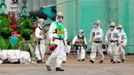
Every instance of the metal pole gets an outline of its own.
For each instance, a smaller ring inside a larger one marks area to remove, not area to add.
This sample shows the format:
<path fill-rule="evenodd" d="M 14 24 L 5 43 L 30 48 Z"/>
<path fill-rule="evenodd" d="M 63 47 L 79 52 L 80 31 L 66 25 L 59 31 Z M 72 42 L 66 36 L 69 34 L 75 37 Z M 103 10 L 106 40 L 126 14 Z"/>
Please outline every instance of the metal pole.
<path fill-rule="evenodd" d="M 42 53 L 40 47 L 40 40 L 38 40 L 38 44 L 37 42 L 39 52 L 40 54 L 41 60 L 43 64 L 43 62 Z"/>

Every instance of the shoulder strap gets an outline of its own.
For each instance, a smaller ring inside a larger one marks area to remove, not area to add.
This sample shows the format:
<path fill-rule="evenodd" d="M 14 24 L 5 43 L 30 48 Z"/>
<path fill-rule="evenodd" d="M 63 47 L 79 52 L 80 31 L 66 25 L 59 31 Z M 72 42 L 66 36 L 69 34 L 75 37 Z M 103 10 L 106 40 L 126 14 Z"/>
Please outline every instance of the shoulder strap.
<path fill-rule="evenodd" d="M 55 21 L 54 23 L 56 24 L 56 28 L 60 27 L 59 26 L 58 22 Z"/>

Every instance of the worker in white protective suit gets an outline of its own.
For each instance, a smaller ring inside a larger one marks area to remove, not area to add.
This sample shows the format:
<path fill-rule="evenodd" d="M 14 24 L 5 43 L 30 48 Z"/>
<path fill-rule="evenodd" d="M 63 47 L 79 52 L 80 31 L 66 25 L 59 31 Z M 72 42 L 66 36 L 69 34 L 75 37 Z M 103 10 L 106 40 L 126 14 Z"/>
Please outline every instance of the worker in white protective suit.
<path fill-rule="evenodd" d="M 85 60 L 85 56 L 86 52 L 85 51 L 87 44 L 87 43 L 86 39 L 84 35 L 84 31 L 81 29 L 80 28 L 79 32 L 80 33 L 73 38 L 72 45 L 76 47 L 77 53 L 77 57 L 78 61 L 84 61 Z"/>
<path fill-rule="evenodd" d="M 120 59 L 123 63 L 125 60 L 125 50 L 124 49 L 127 43 L 127 38 L 126 34 L 123 29 L 122 25 L 119 25 L 117 28 L 119 31 L 118 44 L 119 42 L 119 49 Z"/>
<path fill-rule="evenodd" d="M 107 32 L 106 35 L 106 39 L 105 37 L 106 41 L 106 47 L 107 45 L 106 49 L 107 47 L 107 52 L 111 58 L 111 62 L 116 63 L 120 63 L 121 62 L 119 58 L 119 51 L 118 42 L 118 38 L 119 32 L 116 27 L 115 22 L 111 22 L 110 24 L 110 28 Z"/>
<path fill-rule="evenodd" d="M 46 51 L 45 44 L 45 40 L 44 42 L 45 37 L 43 29 L 44 21 L 45 23 L 44 18 L 43 20 L 42 18 L 38 20 L 38 25 L 36 29 L 35 30 L 35 36 L 37 39 L 37 43 L 35 48 L 35 52 L 37 59 L 37 63 L 41 63 L 44 62 L 44 56 Z"/>
<path fill-rule="evenodd" d="M 67 36 L 67 32 L 62 22 L 63 22 L 63 17 L 64 19 L 62 12 L 58 12 L 56 17 L 56 21 L 52 23 L 51 23 L 48 33 L 50 40 L 50 44 L 54 44 L 53 43 L 57 45 L 55 49 L 53 50 L 51 55 L 49 57 L 46 63 L 46 67 L 48 71 L 51 71 L 51 66 L 54 60 L 55 62 L 56 60 L 56 66 L 55 64 L 56 68 L 55 70 L 58 71 L 63 71 L 65 70 L 61 68 L 61 65 L 63 61 L 64 51 L 64 46 L 68 44 L 66 44 Z"/>
<path fill-rule="evenodd" d="M 98 52 L 98 55 L 100 59 L 99 63 L 103 63 L 104 57 L 102 46 L 103 32 L 103 31 L 100 27 L 100 23 L 101 25 L 100 20 L 97 20 L 94 26 L 94 27 L 90 33 L 90 37 L 91 49 L 90 60 L 91 64 L 92 62 L 93 64 L 96 57 L 96 53 Z"/>

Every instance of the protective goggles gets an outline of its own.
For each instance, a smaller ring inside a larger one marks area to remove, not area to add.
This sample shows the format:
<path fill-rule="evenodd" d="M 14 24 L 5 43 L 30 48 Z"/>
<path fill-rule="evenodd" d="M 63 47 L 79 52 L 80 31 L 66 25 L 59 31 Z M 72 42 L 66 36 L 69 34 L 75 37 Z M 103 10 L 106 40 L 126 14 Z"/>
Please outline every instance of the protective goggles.
<path fill-rule="evenodd" d="M 58 20 L 60 18 L 65 18 L 62 16 L 57 16 Z"/>
<path fill-rule="evenodd" d="M 110 28 L 114 28 L 116 26 L 110 26 Z"/>
<path fill-rule="evenodd" d="M 116 29 L 120 30 L 123 29 L 119 27 Z"/>

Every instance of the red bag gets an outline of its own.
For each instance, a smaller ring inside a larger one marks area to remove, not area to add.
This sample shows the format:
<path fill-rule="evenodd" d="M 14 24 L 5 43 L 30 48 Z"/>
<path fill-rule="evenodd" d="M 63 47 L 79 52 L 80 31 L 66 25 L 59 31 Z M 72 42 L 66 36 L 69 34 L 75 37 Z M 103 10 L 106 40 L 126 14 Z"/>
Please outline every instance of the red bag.
<path fill-rule="evenodd" d="M 54 51 L 57 47 L 57 45 L 56 44 L 52 44 L 52 46 L 50 43 L 49 49 L 50 47 L 50 51 Z"/>

